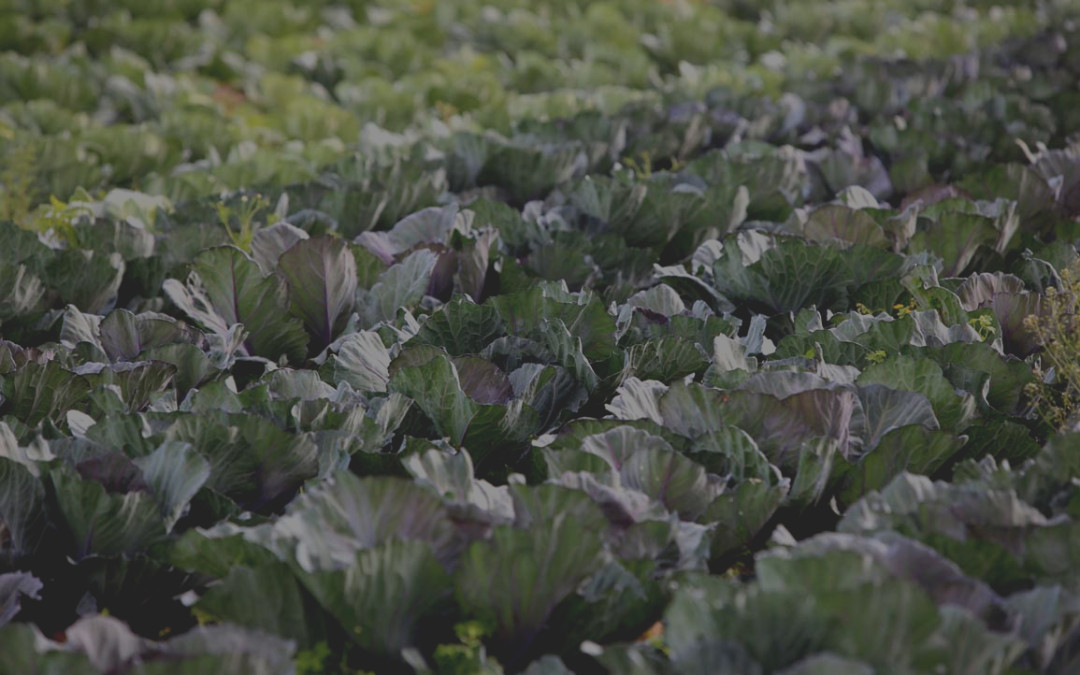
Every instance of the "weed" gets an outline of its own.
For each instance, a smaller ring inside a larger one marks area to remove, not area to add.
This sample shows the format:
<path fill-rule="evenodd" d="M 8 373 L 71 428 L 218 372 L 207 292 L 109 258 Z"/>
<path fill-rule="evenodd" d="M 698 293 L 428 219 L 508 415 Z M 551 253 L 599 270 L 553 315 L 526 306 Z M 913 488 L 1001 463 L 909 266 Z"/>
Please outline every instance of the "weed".
<path fill-rule="evenodd" d="M 997 331 L 992 316 L 988 313 L 984 313 L 971 317 L 968 322 L 977 333 L 981 341 L 985 342 L 989 341 L 996 335 Z"/>
<path fill-rule="evenodd" d="M 318 675 L 326 672 L 327 662 L 331 655 L 331 651 L 328 645 L 325 641 L 320 641 L 313 648 L 301 651 L 297 653 L 295 661 L 297 675 Z"/>
<path fill-rule="evenodd" d="M 256 194 L 252 196 L 244 195 L 239 200 L 239 205 L 234 207 L 228 205 L 224 202 L 218 202 L 216 206 L 219 219 L 233 244 L 244 251 L 250 251 L 252 240 L 255 232 L 260 226 L 255 220 L 259 213 L 269 205 L 269 201 L 261 194 Z M 235 222 L 236 228 L 232 227 Z"/>
<path fill-rule="evenodd" d="M 895 311 L 898 318 L 911 314 L 917 310 L 916 298 L 911 298 L 907 304 L 898 303 L 893 306 L 893 310 Z"/>
<path fill-rule="evenodd" d="M 1067 430 L 1080 425 L 1080 319 L 1080 264 L 1060 273 L 1062 283 L 1060 288 L 1048 288 L 1041 300 L 1040 311 L 1025 318 L 1024 326 L 1034 337 L 1042 349 L 1034 366 L 1035 382 L 1028 385 L 1025 392 L 1031 399 L 1035 410 L 1046 423 L 1058 431 Z"/>
<path fill-rule="evenodd" d="M 637 157 L 626 157 L 622 159 L 622 163 L 629 169 L 633 171 L 636 177 L 643 179 L 647 179 L 653 174 L 653 166 L 651 153 L 647 151 L 641 151 Z"/>
<path fill-rule="evenodd" d="M 436 671 L 442 675 L 486 674 L 493 675 L 504 672 L 497 661 L 487 655 L 482 640 L 486 636 L 492 633 L 491 627 L 477 621 L 468 621 L 455 625 L 455 632 L 460 642 L 456 644 L 444 644 L 437 647 L 434 656 Z"/>
<path fill-rule="evenodd" d="M 48 204 L 41 205 L 31 213 L 24 217 L 23 221 L 19 224 L 26 229 L 42 234 L 52 232 L 56 239 L 69 245 L 73 245 L 77 243 L 76 223 L 81 219 L 93 220 L 93 211 L 78 199 L 73 199 L 70 204 L 62 201 L 52 195 Z"/>
<path fill-rule="evenodd" d="M 13 149 L 5 159 L 4 166 L 0 173 L 0 221 L 12 221 L 20 225 L 25 225 L 36 199 L 33 186 L 33 177 L 35 176 L 38 158 L 35 146 L 28 144 L 23 144 Z"/>

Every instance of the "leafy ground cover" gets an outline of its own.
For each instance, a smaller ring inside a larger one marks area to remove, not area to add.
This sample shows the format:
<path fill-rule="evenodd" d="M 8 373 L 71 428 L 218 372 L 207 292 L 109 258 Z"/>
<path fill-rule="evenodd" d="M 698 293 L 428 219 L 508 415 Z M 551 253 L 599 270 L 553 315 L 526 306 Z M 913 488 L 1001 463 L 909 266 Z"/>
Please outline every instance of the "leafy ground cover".
<path fill-rule="evenodd" d="M 896 0 L 725 2 L 351 2 L 7 0 L 0 12 L 0 673 L 504 673 L 1062 674 L 1080 671 L 1080 356 L 1075 317 L 1080 305 L 1080 6 L 1075 2 L 916 2 Z"/>

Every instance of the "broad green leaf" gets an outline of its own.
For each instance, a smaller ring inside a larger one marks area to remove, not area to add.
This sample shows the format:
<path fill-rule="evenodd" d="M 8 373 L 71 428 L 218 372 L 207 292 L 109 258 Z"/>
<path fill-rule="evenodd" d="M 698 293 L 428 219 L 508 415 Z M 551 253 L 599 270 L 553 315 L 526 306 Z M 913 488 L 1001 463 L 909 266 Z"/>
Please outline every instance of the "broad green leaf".
<path fill-rule="evenodd" d="M 422 636 L 421 627 L 452 595 L 453 585 L 452 579 L 435 557 L 429 545 L 421 541 L 405 541 L 392 539 L 376 547 L 358 551 L 352 564 L 342 569 L 314 572 L 300 572 L 300 579 L 305 586 L 340 624 L 347 634 L 367 651 L 383 656 L 398 657 L 403 649 L 416 645 Z"/>
<path fill-rule="evenodd" d="M 808 657 L 779 672 L 778 675 L 874 675 L 875 671 L 871 666 L 862 661 L 845 658 L 829 652 L 819 654 Z"/>
<path fill-rule="evenodd" d="M 361 331 L 344 337 L 330 348 L 334 354 L 328 361 L 330 365 L 334 384 L 346 382 L 358 391 L 384 392 L 389 378 L 390 354 L 377 333 Z"/>
<path fill-rule="evenodd" d="M 861 406 L 861 426 L 856 432 L 860 434 L 863 442 L 864 452 L 872 450 L 889 431 L 909 425 L 918 424 L 930 430 L 939 429 L 939 424 L 929 400 L 922 394 L 910 391 L 893 389 L 882 384 L 872 384 L 859 387 L 858 395 Z"/>
<path fill-rule="evenodd" d="M 582 444 L 582 451 L 603 456 L 619 476 L 624 486 L 643 492 L 689 520 L 696 518 L 705 508 L 717 492 L 717 487 L 709 482 L 703 467 L 678 453 L 660 438 L 638 429 L 620 427 L 600 435 L 586 438 Z"/>
<path fill-rule="evenodd" d="M 506 326 L 507 334 L 536 339 L 545 339 L 545 334 L 560 320 L 573 338 L 580 339 L 582 352 L 598 373 L 606 362 L 616 357 L 618 350 L 615 339 L 616 326 L 614 321 L 602 304 L 592 293 L 570 293 L 562 284 L 543 284 L 522 292 L 497 296 L 490 301 L 497 309 Z"/>
<path fill-rule="evenodd" d="M 49 361 L 44 364 L 28 362 L 15 372 L 0 376 L 0 411 L 11 414 L 27 425 L 36 425 L 46 419 L 57 421 L 63 419 L 67 411 L 73 409 L 86 409 L 91 386 L 86 378 L 63 368 L 57 361 Z"/>
<path fill-rule="evenodd" d="M 100 350 L 101 357 L 105 357 L 104 350 L 100 338 L 100 327 L 103 317 L 90 313 L 84 313 L 71 304 L 64 309 L 63 320 L 60 335 L 60 342 L 71 350 L 81 343 L 88 343 Z M 103 361 L 107 359 L 103 358 L 99 359 Z"/>
<path fill-rule="evenodd" d="M 872 364 L 865 368 L 856 380 L 859 385 L 880 384 L 896 389 L 901 389 L 923 394 L 929 400 L 942 427 L 949 430 L 962 431 L 972 420 L 975 414 L 975 399 L 969 394 L 958 394 L 951 383 L 945 378 L 940 367 L 930 359 L 898 356 L 878 364 Z"/>
<path fill-rule="evenodd" d="M 49 483 L 55 496 L 62 529 L 66 532 L 68 553 L 77 561 L 92 555 L 110 556 L 136 552 L 165 537 L 165 526 L 153 498 L 145 492 L 130 492 L 123 494 L 110 494 L 102 484 L 91 480 L 83 480 L 64 470 L 55 470 L 49 473 Z"/>
<path fill-rule="evenodd" d="M 462 608 L 476 618 L 494 624 L 499 652 L 513 653 L 529 644 L 539 633 L 557 605 L 575 591 L 580 583 L 602 566 L 602 545 L 594 530 L 600 512 L 584 495 L 552 486 L 546 486 L 532 490 L 544 490 L 551 496 L 560 496 L 561 509 L 518 526 L 500 526 L 493 528 L 490 540 L 474 542 L 463 554 L 458 572 L 455 576 L 458 602 Z M 579 511 L 589 517 L 576 517 Z"/>
<path fill-rule="evenodd" d="M 837 466 L 842 460 L 839 451 L 839 443 L 836 439 L 826 438 L 806 440 L 799 449 L 798 462 L 794 479 L 787 497 L 789 503 L 797 505 L 812 505 L 818 503 L 830 486 L 837 471 Z"/>
<path fill-rule="evenodd" d="M 728 398 L 721 409 L 724 423 L 740 427 L 754 438 L 763 454 L 773 463 L 790 475 L 797 470 L 802 443 L 810 439 L 821 438 L 833 439 L 838 443 L 837 450 L 845 457 L 852 453 L 857 441 L 852 432 L 852 425 L 858 418 L 859 399 L 853 391 L 845 388 L 831 389 L 809 389 L 795 393 L 781 400 L 772 395 L 747 391 L 736 391 L 725 394 Z"/>
<path fill-rule="evenodd" d="M 274 274 L 278 266 L 278 261 L 282 254 L 301 241 L 309 239 L 308 233 L 286 222 L 282 221 L 256 230 L 252 237 L 250 253 L 264 275 Z"/>
<path fill-rule="evenodd" d="M 280 368 L 275 370 L 262 380 L 270 396 L 275 399 L 293 401 L 298 400 L 307 402 L 316 401 L 327 401 L 335 396 L 336 390 L 330 385 L 321 379 L 318 372 L 314 370 Z"/>
<path fill-rule="evenodd" d="M 464 298 L 460 298 L 448 303 L 428 317 L 417 333 L 409 342 L 409 346 L 421 344 L 442 347 L 452 356 L 479 353 L 495 338 L 503 333 L 502 322 L 495 307 L 490 304 L 478 305 Z"/>
<path fill-rule="evenodd" d="M 210 473 L 205 485 L 251 510 L 271 509 L 290 500 L 304 481 L 314 476 L 317 470 L 317 447 L 307 435 L 285 432 L 264 418 L 250 415 L 228 415 L 219 413 L 215 414 L 182 414 L 164 435 L 166 439 L 189 443 L 210 463 Z"/>
<path fill-rule="evenodd" d="M 589 395 L 584 383 L 580 382 L 572 371 L 560 366 L 527 363 L 508 374 L 516 398 L 538 413 L 538 429 L 550 429 L 559 421 L 568 418 L 578 411 Z"/>
<path fill-rule="evenodd" d="M 724 394 L 718 390 L 694 384 L 686 385 L 677 381 L 660 397 L 658 411 L 661 416 L 660 423 L 672 431 L 692 439 L 696 439 L 716 431 L 725 425 Z"/>
<path fill-rule="evenodd" d="M 223 336 L 233 324 L 242 323 L 248 334 L 243 344 L 248 354 L 262 356 L 275 361 L 284 355 L 289 361 L 298 362 L 306 356 L 308 337 L 300 320 L 288 316 L 287 290 L 284 283 L 275 276 L 264 277 L 256 263 L 239 249 L 229 246 L 206 249 L 192 261 L 192 270 L 185 285 L 171 279 L 164 284 L 165 294 L 189 316 L 213 332 Z"/>
<path fill-rule="evenodd" d="M 145 350 L 180 343 L 196 344 L 200 337 L 194 330 L 166 315 L 148 312 L 137 315 L 124 309 L 117 309 L 107 315 L 100 323 L 100 344 L 111 361 L 133 361 Z"/>
<path fill-rule="evenodd" d="M 931 430 L 921 424 L 914 424 L 896 428 L 884 434 L 875 447 L 866 454 L 846 472 L 845 487 L 841 493 L 843 503 L 851 504 L 860 496 L 872 490 L 879 490 L 900 473 L 932 474 L 961 449 L 965 439 L 939 430 Z"/>
<path fill-rule="evenodd" d="M 832 627 L 823 618 L 813 595 L 764 592 L 757 586 L 741 588 L 715 577 L 694 577 L 682 583 L 664 614 L 665 639 L 674 661 L 702 664 L 703 656 L 732 651 L 731 644 L 744 654 L 742 661 L 758 662 L 770 670 L 782 668 L 819 651 L 827 645 Z"/>
<path fill-rule="evenodd" d="M 49 264 L 45 280 L 48 285 L 59 290 L 62 302 L 74 305 L 83 311 L 98 314 L 114 303 L 125 271 L 125 262 L 119 253 L 106 254 L 83 249 L 69 249 L 58 253 Z"/>
<path fill-rule="evenodd" d="M 795 311 L 807 306 L 828 307 L 836 300 L 841 289 L 848 279 L 848 264 L 838 250 L 828 246 L 807 246 L 804 242 L 785 237 L 774 247 L 766 250 L 758 261 L 746 267 L 734 247 L 728 247 L 713 268 L 714 280 L 718 291 L 730 300 L 748 302 L 752 308 L 759 308 L 771 314 Z"/>
<path fill-rule="evenodd" d="M 720 334 L 715 337 L 713 343 L 713 365 L 718 374 L 726 373 L 737 370 L 741 370 L 749 373 L 756 370 L 756 362 L 751 361 L 748 355 L 746 346 L 734 339 L 726 335 Z"/>
<path fill-rule="evenodd" d="M 1011 665 L 1019 660 L 1027 649 L 1027 645 L 1018 637 L 992 630 L 976 617 L 961 609 L 946 606 L 941 608 L 942 622 L 936 633 L 934 640 L 928 642 L 924 648 L 926 654 L 923 658 L 927 664 L 939 664 L 950 672 L 968 675 L 984 674 L 991 675 L 1003 675 L 1012 672 Z"/>
<path fill-rule="evenodd" d="M 503 143 L 498 144 L 489 155 L 477 179 L 480 184 L 494 184 L 506 188 L 515 202 L 522 204 L 530 200 L 541 198 L 555 186 L 571 180 L 582 165 L 582 145 L 573 142 L 540 145 Z"/>
<path fill-rule="evenodd" d="M 22 597 L 33 600 L 40 600 L 39 593 L 43 586 L 42 582 L 31 574 L 23 572 L 0 574 L 0 628 L 5 625 L 18 614 L 20 610 Z"/>
<path fill-rule="evenodd" d="M 1074 593 L 1080 590 L 1080 577 L 1077 573 L 1077 562 L 1080 557 L 1080 528 L 1075 521 L 1049 523 L 1046 527 L 1037 528 L 1026 538 L 1024 556 L 1027 562 L 1026 566 L 1042 584 L 1060 584 Z"/>
<path fill-rule="evenodd" d="M 262 545 L 257 536 L 251 536 L 254 530 L 223 527 L 215 530 L 188 529 L 174 541 L 168 552 L 168 563 L 178 568 L 218 579 L 226 578 L 234 567 L 256 568 L 273 565 L 281 561 L 275 553 Z"/>
<path fill-rule="evenodd" d="M 1010 610 L 1023 617 L 1023 623 L 1019 628 L 1019 633 L 1031 647 L 1036 656 L 1038 665 L 1044 668 L 1048 667 L 1068 641 L 1068 636 L 1080 621 L 1080 607 L 1077 596 L 1058 586 L 1041 586 L 1030 590 L 1014 594 L 1005 599 L 1005 603 Z M 1076 659 L 1074 655 L 1069 665 L 1076 665 Z"/>
<path fill-rule="evenodd" d="M 467 214 L 460 214 L 456 203 L 445 207 L 431 207 L 419 210 L 399 220 L 388 232 L 366 232 L 357 237 L 357 242 L 370 250 L 388 264 L 401 255 L 426 244 L 445 244 L 452 230 L 457 226 L 464 226 Z"/>
<path fill-rule="evenodd" d="M 872 217 L 863 210 L 840 204 L 827 204 L 812 211 L 802 228 L 802 235 L 811 241 L 833 243 L 837 243 L 845 249 L 852 244 L 862 244 L 868 246 L 886 246 L 888 241 L 883 230 Z"/>
<path fill-rule="evenodd" d="M 383 321 L 392 321 L 397 315 L 399 309 L 413 309 L 425 296 L 432 273 L 438 261 L 438 256 L 430 250 L 422 249 L 411 254 L 402 261 L 392 266 L 380 275 L 379 280 L 371 289 L 358 291 L 356 305 L 364 326 L 371 327 Z"/>
<path fill-rule="evenodd" d="M 570 596 L 557 607 L 549 622 L 545 637 L 554 643 L 552 651 L 568 651 L 580 648 L 583 638 L 595 642 L 606 642 L 628 635 L 640 635 L 644 629 L 653 624 L 657 612 L 661 611 L 667 599 L 665 591 L 654 577 L 657 571 L 655 562 L 648 560 L 624 560 L 620 562 L 610 562 L 589 578 L 576 593 Z"/>
<path fill-rule="evenodd" d="M 95 401 L 96 407 L 102 407 L 101 400 L 102 390 L 107 389 L 114 394 L 113 398 L 121 404 L 124 411 L 130 413 L 142 411 L 171 384 L 176 369 L 170 364 L 163 362 L 139 361 L 135 362 L 104 364 L 88 364 L 79 369 L 83 377 L 93 390 L 91 395 L 97 394 Z"/>
<path fill-rule="evenodd" d="M 178 401 L 182 402 L 186 395 L 193 389 L 203 384 L 219 371 L 207 354 L 193 344 L 185 343 L 177 343 L 150 348 L 143 352 L 142 357 L 151 361 L 158 361 L 174 365 L 175 373 L 172 381 L 175 388 Z"/>
<path fill-rule="evenodd" d="M 685 312 L 687 308 L 679 294 L 671 287 L 666 284 L 659 284 L 649 289 L 639 292 L 628 298 L 626 304 L 632 307 L 645 309 L 669 317 Z"/>
<path fill-rule="evenodd" d="M 946 378 L 956 387 L 974 395 L 981 408 L 995 410 L 1006 415 L 1014 416 L 1021 414 L 1024 401 L 1023 392 L 1026 385 L 1034 379 L 1030 365 L 1014 357 L 1003 356 L 986 343 L 951 343 L 936 349 L 925 350 L 925 354 L 939 363 Z"/>
<path fill-rule="evenodd" d="M 1026 317 L 1043 313 L 1041 295 L 1024 290 L 1024 282 L 1018 277 L 998 272 L 994 274 L 987 273 L 973 274 L 956 290 L 965 310 L 972 311 L 987 307 L 991 309 L 1001 328 L 1002 338 L 1006 353 L 1023 358 L 1036 351 L 1039 346 L 1035 337 L 1024 325 Z"/>
<path fill-rule="evenodd" d="M 568 669 L 560 658 L 554 655 L 548 654 L 533 662 L 523 671 L 523 675 L 571 675 L 573 672 Z"/>
<path fill-rule="evenodd" d="M 171 532 L 173 527 L 184 513 L 190 501 L 210 477 L 210 464 L 189 445 L 181 443 L 166 442 L 151 454 L 135 460 L 151 490 L 165 524 L 166 532 Z"/>
<path fill-rule="evenodd" d="M 5 656 L 3 663 L 0 663 L 0 675 L 98 675 L 102 671 L 91 665 L 84 655 L 57 651 L 41 651 L 38 645 L 43 636 L 32 624 L 16 623 L 0 628 L 0 650 Z"/>
<path fill-rule="evenodd" d="M 40 309 L 47 289 L 41 280 L 36 276 L 24 265 L 5 265 L 0 268 L 0 299 L 0 321 L 25 317 Z"/>
<path fill-rule="evenodd" d="M 324 236 L 299 241 L 281 255 L 278 261 L 277 272 L 285 281 L 288 288 L 290 312 L 303 320 L 305 328 L 312 337 L 311 350 L 320 352 L 337 336 L 353 309 L 358 282 L 356 262 L 346 243 L 338 238 Z"/>
<path fill-rule="evenodd" d="M 0 549 L 0 560 L 8 561 L 16 560 L 33 553 L 42 539 L 47 523 L 44 508 L 45 491 L 40 481 L 27 468 L 8 457 L 0 457 L 0 527 L 5 533 L 5 538 Z"/>
<path fill-rule="evenodd" d="M 478 412 L 480 405 L 468 397 L 462 388 L 458 372 L 450 360 L 444 356 L 439 356 L 421 365 L 403 367 L 392 375 L 388 384 L 389 391 L 400 393 L 412 399 L 434 424 L 438 433 L 449 438 L 453 444 L 460 445 L 473 418 Z"/>
<path fill-rule="evenodd" d="M 993 247 L 999 236 L 991 218 L 973 213 L 947 212 L 941 214 L 913 236 L 909 245 L 909 252 L 930 251 L 944 260 L 944 275 L 949 276 L 958 276 L 966 268 L 973 258 L 979 246 Z"/>
<path fill-rule="evenodd" d="M 1051 207 L 1055 201 L 1054 190 L 1039 173 L 1036 168 L 1014 163 L 990 166 L 984 171 L 967 176 L 959 183 L 961 187 L 979 199 L 997 200 L 1002 198 L 1017 202 L 1018 215 L 1021 220 L 1027 221 L 1040 212 Z"/>
<path fill-rule="evenodd" d="M 296 644 L 229 624 L 196 627 L 165 642 L 157 642 L 135 635 L 127 625 L 115 618 L 102 615 L 83 616 L 67 629 L 64 651 L 53 651 L 54 647 L 47 645 L 35 661 L 46 665 L 40 673 L 89 673 L 116 672 L 129 667 L 147 675 L 225 675 L 232 672 L 247 672 L 259 675 L 285 675 L 294 671 L 293 654 Z"/>
<path fill-rule="evenodd" d="M 677 337 L 665 337 L 660 339 L 634 345 L 627 351 L 623 374 L 632 375 L 641 379 L 652 379 L 668 382 L 674 381 L 696 372 L 705 370 L 709 363 L 704 351 L 699 345 Z"/>
<path fill-rule="evenodd" d="M 785 479 L 779 482 L 750 479 L 740 484 L 734 489 L 717 497 L 700 518 L 698 522 L 715 526 L 711 533 L 710 558 L 713 562 L 722 560 L 748 546 L 751 540 L 766 525 L 776 512 L 785 498 L 791 483 Z"/>
<path fill-rule="evenodd" d="M 462 390 L 471 400 L 484 405 L 506 405 L 513 397 L 513 387 L 507 375 L 496 365 L 482 358 L 473 356 L 460 356 L 452 360 Z"/>
<path fill-rule="evenodd" d="M 257 675 L 287 675 L 295 670 L 294 652 L 296 645 L 292 641 L 280 639 L 262 632 L 228 624 L 198 626 L 187 632 L 171 639 L 158 648 L 167 658 L 146 663 L 141 666 L 146 675 L 226 675 L 230 673 L 247 672 Z"/>
<path fill-rule="evenodd" d="M 396 478 L 359 478 L 347 471 L 341 471 L 334 474 L 330 483 L 305 493 L 292 503 L 287 512 L 275 525 L 275 530 L 283 537 L 295 542 L 295 559 L 306 572 L 341 569 L 354 565 L 356 552 L 377 548 L 392 540 L 419 541 L 429 544 L 437 559 L 446 563 L 453 559 L 461 548 L 460 535 L 450 520 L 447 508 L 438 496 L 427 488 L 412 482 Z"/>
<path fill-rule="evenodd" d="M 747 479 L 769 480 L 774 474 L 774 470 L 751 436 L 741 429 L 734 426 L 721 427 L 695 439 L 689 449 L 689 456 L 711 472 L 741 482 Z"/>
<path fill-rule="evenodd" d="M 426 451 L 411 454 L 403 460 L 403 465 L 418 482 L 429 486 L 445 499 L 453 502 L 471 504 L 495 519 L 506 521 L 513 519 L 513 506 L 506 486 L 497 487 L 483 480 L 475 479 L 472 461 L 468 452 L 459 452 L 452 454 L 445 450 L 433 448 Z"/>
<path fill-rule="evenodd" d="M 541 343 L 547 350 L 554 362 L 573 374 L 578 382 L 590 393 L 598 387 L 600 379 L 593 361 L 586 354 L 582 339 L 571 333 L 569 327 L 560 320 L 556 319 L 542 326 L 540 337 Z"/>
<path fill-rule="evenodd" d="M 663 425 L 665 421 L 659 406 L 661 398 L 668 390 L 667 384 L 653 380 L 644 381 L 633 377 L 625 379 L 618 389 L 617 394 L 605 408 L 619 420 L 649 420 L 659 425 Z"/>
<path fill-rule="evenodd" d="M 308 598 L 288 565 L 281 562 L 273 562 L 251 567 L 234 563 L 222 580 L 208 590 L 194 606 L 201 616 L 256 630 L 295 641 L 302 646 L 312 646 L 322 635 L 322 622 L 316 611 L 317 605 Z"/>
<path fill-rule="evenodd" d="M 1002 598 L 985 583 L 965 575 L 957 565 L 928 546 L 891 532 L 882 532 L 871 537 L 829 532 L 804 540 L 796 546 L 773 548 L 758 557 L 758 583 L 770 590 L 792 591 L 813 594 L 824 591 L 857 589 L 867 583 L 875 585 L 890 581 L 917 586 L 937 605 L 959 607 L 988 622 L 1000 620 Z"/>
<path fill-rule="evenodd" d="M 1047 524 L 1047 518 L 1031 506 L 1021 501 L 1013 490 L 989 489 L 975 485 L 953 485 L 932 481 L 925 477 L 902 473 L 879 491 L 871 492 L 847 509 L 838 526 L 840 532 L 867 533 L 882 530 L 892 530 L 927 543 L 953 560 L 968 574 L 993 584 L 1016 583 L 1024 578 L 1018 559 L 1023 533 L 1030 528 L 1041 528 Z"/>

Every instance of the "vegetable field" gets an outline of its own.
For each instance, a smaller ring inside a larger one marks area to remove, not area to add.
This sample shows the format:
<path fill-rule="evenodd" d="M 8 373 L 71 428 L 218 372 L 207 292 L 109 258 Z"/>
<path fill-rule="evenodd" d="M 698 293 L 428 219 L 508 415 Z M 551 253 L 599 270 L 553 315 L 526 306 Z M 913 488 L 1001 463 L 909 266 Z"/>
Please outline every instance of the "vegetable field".
<path fill-rule="evenodd" d="M 0 0 L 0 675 L 347 675 L 376 674 L 1073 675 L 1080 672 L 1080 8 L 1078 0 L 454 0 Z"/>

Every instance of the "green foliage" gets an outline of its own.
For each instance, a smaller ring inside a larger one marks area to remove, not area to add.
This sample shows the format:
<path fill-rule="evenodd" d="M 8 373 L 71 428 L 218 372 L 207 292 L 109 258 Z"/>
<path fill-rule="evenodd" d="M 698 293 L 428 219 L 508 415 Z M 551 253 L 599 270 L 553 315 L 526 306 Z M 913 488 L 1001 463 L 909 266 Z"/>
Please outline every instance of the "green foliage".
<path fill-rule="evenodd" d="M 980 340 L 987 341 L 994 337 L 997 333 L 992 316 L 984 314 L 970 318 L 968 323 L 976 330 Z"/>
<path fill-rule="evenodd" d="M 52 233 L 61 241 L 68 243 L 74 243 L 78 240 L 75 228 L 78 220 L 93 217 L 86 203 L 73 202 L 72 204 L 65 203 L 54 196 L 50 198 L 48 205 L 41 205 L 31 214 L 24 214 L 21 223 L 28 229 L 43 234 Z"/>
<path fill-rule="evenodd" d="M 227 233 L 231 242 L 239 249 L 250 252 L 254 234 L 262 225 L 256 219 L 259 215 L 269 204 L 268 200 L 261 194 L 257 193 L 253 195 L 244 194 L 240 196 L 236 205 L 228 205 L 223 201 L 215 204 L 219 221 Z"/>
<path fill-rule="evenodd" d="M 1080 518 L 1078 256 L 1080 201 L 1080 34 L 1071 0 L 936 2 L 929 0 L 575 1 L 15 0 L 0 11 L 0 673 L 144 674 L 617 673 L 621 674 L 1080 673 Z"/>
<path fill-rule="evenodd" d="M 4 166 L 0 173 L 0 220 L 9 220 L 21 225 L 25 224 L 37 199 L 34 194 L 33 177 L 36 170 L 37 152 L 33 145 L 26 144 L 9 150 L 3 158 Z"/>
<path fill-rule="evenodd" d="M 497 661 L 487 655 L 482 639 L 492 634 L 492 628 L 478 621 L 469 621 L 454 625 L 454 630 L 459 642 L 454 644 L 442 644 L 436 648 L 433 658 L 436 674 L 441 675 L 465 675 L 480 674 L 497 675 L 503 672 Z"/>
<path fill-rule="evenodd" d="M 1074 267 L 1061 271 L 1061 287 L 1049 287 L 1044 293 L 1039 313 L 1025 318 L 1025 328 L 1031 332 L 1042 349 L 1038 356 L 1039 361 L 1033 370 L 1036 380 L 1028 385 L 1026 391 L 1043 421 L 1055 430 L 1073 429 L 1080 421 L 1080 317 L 1080 268 Z"/>
<path fill-rule="evenodd" d="M 313 648 L 305 650 L 299 651 L 296 656 L 296 671 L 297 675 L 321 675 L 327 671 L 327 662 L 332 653 L 328 644 L 324 641 L 320 641 Z"/>

